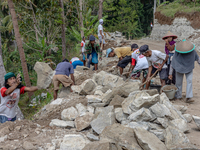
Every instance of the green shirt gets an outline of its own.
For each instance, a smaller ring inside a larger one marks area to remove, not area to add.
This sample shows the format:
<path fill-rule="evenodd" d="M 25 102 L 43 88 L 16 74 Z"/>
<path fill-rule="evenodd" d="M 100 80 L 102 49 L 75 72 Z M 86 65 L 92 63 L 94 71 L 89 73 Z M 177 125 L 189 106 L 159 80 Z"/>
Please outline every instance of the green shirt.
<path fill-rule="evenodd" d="M 99 53 L 100 55 L 101 58 L 102 56 L 102 52 L 99 45 L 100 44 L 94 43 L 94 48 L 97 54 Z M 87 44 L 86 43 L 85 48 L 86 51 L 84 51 L 88 54 L 92 53 L 92 48 L 91 44 Z"/>

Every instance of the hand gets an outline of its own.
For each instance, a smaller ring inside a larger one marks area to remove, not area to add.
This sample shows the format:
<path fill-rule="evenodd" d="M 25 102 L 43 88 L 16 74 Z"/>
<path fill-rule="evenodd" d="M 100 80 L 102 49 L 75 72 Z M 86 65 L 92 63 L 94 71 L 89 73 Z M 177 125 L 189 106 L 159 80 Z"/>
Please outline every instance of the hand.
<path fill-rule="evenodd" d="M 160 71 L 162 70 L 162 65 L 160 63 L 157 69 L 159 70 L 157 71 Z"/>
<path fill-rule="evenodd" d="M 168 43 L 168 39 L 165 39 L 165 42 Z"/>
<path fill-rule="evenodd" d="M 146 80 L 148 82 L 150 82 L 151 81 L 149 75 Z"/>
<path fill-rule="evenodd" d="M 170 75 L 167 77 L 171 80 L 174 78 L 172 77 L 174 76 Z"/>
<path fill-rule="evenodd" d="M 17 81 L 18 86 L 21 82 L 21 80 L 20 82 L 21 78 L 20 74 L 18 74 L 16 79 Z"/>

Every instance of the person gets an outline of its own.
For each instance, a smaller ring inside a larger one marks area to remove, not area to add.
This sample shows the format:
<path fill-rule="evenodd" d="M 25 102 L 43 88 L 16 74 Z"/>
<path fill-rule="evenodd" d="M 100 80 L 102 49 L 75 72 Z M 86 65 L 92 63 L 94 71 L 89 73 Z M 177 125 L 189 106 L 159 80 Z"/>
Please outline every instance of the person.
<path fill-rule="evenodd" d="M 140 52 L 138 46 L 136 47 L 138 48 L 134 48 L 131 58 L 132 58 L 131 69 L 130 68 L 131 79 L 133 79 L 134 80 L 139 78 L 141 74 L 142 72 L 143 74 L 143 78 L 142 83 L 144 83 L 146 79 L 148 72 L 148 63 L 146 57 L 144 55 L 140 55 Z"/>
<path fill-rule="evenodd" d="M 35 86 L 27 87 L 22 85 L 21 82 L 21 78 L 19 73 L 16 78 L 15 74 L 13 72 L 9 72 L 4 76 L 5 82 L 4 86 L 2 87 L 0 91 L 1 91 L 1 95 L 0 112 L 0 123 L 3 123 L 7 121 L 15 121 L 16 119 L 16 111 L 20 97 L 20 95 L 25 93 L 26 92 L 33 92 L 39 89 Z"/>
<path fill-rule="evenodd" d="M 168 76 L 167 75 L 167 65 L 165 64 L 167 61 L 169 57 L 169 56 L 157 50 L 149 50 L 149 46 L 148 45 L 144 45 L 139 48 L 140 54 L 142 54 L 147 57 L 146 58 L 148 62 L 148 73 L 147 78 L 146 80 L 148 81 L 146 85 L 145 89 L 148 89 L 150 84 L 149 78 L 156 72 L 157 69 L 159 72 L 159 74 L 162 88 L 165 84 L 165 81 Z"/>
<path fill-rule="evenodd" d="M 95 37 L 92 35 L 91 34 L 89 38 L 89 42 L 86 46 L 85 48 L 86 50 L 87 55 L 88 53 L 88 57 L 90 54 L 92 58 L 92 62 L 90 62 L 94 64 L 94 69 L 97 70 L 98 68 L 98 54 L 100 55 L 99 59 L 102 60 L 102 50 L 100 48 L 99 43 L 98 45 L 95 41 Z"/>
<path fill-rule="evenodd" d="M 153 28 L 153 24 L 151 22 L 150 28 L 151 26 L 151 31 Z"/>
<path fill-rule="evenodd" d="M 175 46 L 175 52 L 173 56 L 172 63 L 172 68 L 175 70 L 176 74 L 176 86 L 178 89 L 178 90 L 175 95 L 176 99 L 182 99 L 182 84 L 184 75 L 185 73 L 187 83 L 186 92 L 186 101 L 187 103 L 194 102 L 193 98 L 193 94 L 192 81 L 193 76 L 194 62 L 197 61 L 200 66 L 200 59 L 196 51 L 195 50 L 195 44 L 194 46 L 191 42 L 184 40 L 180 42 Z"/>
<path fill-rule="evenodd" d="M 84 65 L 82 61 L 79 61 L 81 60 L 77 57 L 73 57 L 70 61 L 70 64 L 72 64 L 73 68 L 76 69 L 76 66 L 83 66 Z"/>
<path fill-rule="evenodd" d="M 60 63 L 58 64 L 55 70 L 56 72 L 53 78 L 54 92 L 54 100 L 57 99 L 57 95 L 59 88 L 60 82 L 65 87 L 69 87 L 69 85 L 72 93 L 72 91 L 71 86 L 75 84 L 74 76 L 73 73 L 74 75 L 74 70 L 72 64 L 71 65 L 67 59 L 65 59 Z M 71 80 L 69 77 L 70 74 Z"/>
<path fill-rule="evenodd" d="M 138 48 L 138 45 L 136 44 L 132 44 L 131 47 L 123 47 L 115 48 L 114 50 L 110 49 L 107 49 L 106 53 L 106 57 L 115 57 L 116 54 L 119 59 L 117 66 L 120 70 L 120 74 L 122 77 L 123 70 L 130 62 L 131 64 L 132 59 L 131 58 L 131 54 L 134 52 L 131 50 L 135 50 L 133 49 Z"/>
<path fill-rule="evenodd" d="M 85 67 L 86 65 L 87 57 L 85 53 L 85 37 L 83 35 L 81 45 L 81 51 L 83 58 L 83 63 Z"/>
<path fill-rule="evenodd" d="M 175 50 L 174 50 L 176 42 L 173 40 L 178 38 L 177 37 L 177 36 L 171 32 L 169 30 L 166 35 L 162 38 L 165 42 L 165 52 L 168 56 L 169 54 L 169 58 L 167 62 L 167 75 L 169 75 L 169 71 L 171 62 L 171 58 L 174 54 Z M 169 84 L 170 84 L 169 80 L 166 80 L 166 83 Z M 172 83 L 175 84 L 175 81 L 174 83 L 172 79 Z M 175 76 L 172 77 L 175 78 Z"/>
<path fill-rule="evenodd" d="M 98 35 L 100 46 L 101 47 L 102 46 L 102 51 L 104 48 L 105 42 L 103 30 L 103 25 L 102 27 L 103 23 L 103 19 L 100 19 L 99 22 L 98 31 Z M 103 45 L 103 46 L 101 45 L 102 43 Z"/>

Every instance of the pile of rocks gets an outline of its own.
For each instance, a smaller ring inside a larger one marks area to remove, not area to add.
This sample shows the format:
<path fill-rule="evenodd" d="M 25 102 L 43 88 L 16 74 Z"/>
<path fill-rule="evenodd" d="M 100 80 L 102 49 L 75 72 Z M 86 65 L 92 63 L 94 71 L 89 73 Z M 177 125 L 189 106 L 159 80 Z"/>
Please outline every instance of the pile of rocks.
<path fill-rule="evenodd" d="M 73 91 L 81 95 L 85 95 L 87 99 L 88 105 L 86 106 L 80 103 L 75 106 L 63 110 L 61 114 L 61 120 L 57 119 L 53 119 L 50 124 L 50 126 L 55 126 L 63 128 L 76 128 L 77 134 L 66 134 L 60 145 L 59 149 L 80 150 L 91 150 L 95 149 L 100 150 L 113 150 L 117 149 L 121 150 L 125 149 L 130 150 L 140 149 L 148 150 L 183 149 L 199 149 L 192 145 L 185 134 L 190 130 L 187 123 L 192 121 L 192 116 L 188 114 L 183 114 L 187 109 L 186 107 L 178 105 L 173 105 L 169 100 L 167 96 L 163 93 L 160 96 L 156 90 L 139 91 L 140 82 L 125 81 L 120 77 L 101 71 L 101 72 L 94 74 L 92 79 L 87 80 L 78 86 L 72 86 Z M 193 118 L 197 120 L 199 118 Z"/>

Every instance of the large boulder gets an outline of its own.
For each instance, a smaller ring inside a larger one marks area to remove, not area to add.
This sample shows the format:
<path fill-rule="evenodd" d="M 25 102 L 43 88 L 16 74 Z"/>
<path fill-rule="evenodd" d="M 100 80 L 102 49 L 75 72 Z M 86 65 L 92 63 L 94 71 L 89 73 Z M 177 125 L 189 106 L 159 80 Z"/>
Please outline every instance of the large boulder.
<path fill-rule="evenodd" d="M 80 85 L 81 89 L 79 94 L 83 95 L 87 95 L 91 94 L 97 85 L 95 81 L 91 79 L 88 79 L 86 80 Z"/>
<path fill-rule="evenodd" d="M 108 106 L 104 108 L 102 112 L 100 112 L 96 119 L 95 119 L 91 122 L 91 126 L 94 131 L 98 134 L 99 134 L 103 131 L 105 127 L 111 125 L 115 123 L 115 119 L 114 108 L 113 106 Z"/>
<path fill-rule="evenodd" d="M 140 146 L 145 150 L 167 150 L 167 149 L 164 143 L 159 140 L 154 134 L 150 132 L 145 130 L 146 129 L 140 128 L 135 128 L 134 130 L 136 138 Z"/>
<path fill-rule="evenodd" d="M 52 82 L 53 76 L 55 75 L 55 71 L 53 71 L 47 63 L 41 62 L 36 62 L 35 67 L 34 65 L 34 69 L 37 73 L 37 87 L 40 89 L 45 89 L 49 87 Z"/>
<path fill-rule="evenodd" d="M 169 122 L 171 123 L 171 124 L 176 127 L 183 132 L 188 132 L 189 130 L 188 125 L 187 127 L 187 122 L 185 120 L 181 119 L 175 119 Z"/>
<path fill-rule="evenodd" d="M 130 122 L 126 125 L 123 126 L 128 127 L 134 129 L 140 127 L 138 128 L 142 128 L 146 130 L 149 130 L 150 128 L 148 124 L 149 123 L 143 122 Z"/>
<path fill-rule="evenodd" d="M 75 120 L 75 119 L 78 115 L 78 110 L 77 112 L 76 108 L 72 107 L 68 107 L 70 108 L 64 109 L 61 113 L 61 119 L 67 121 L 71 121 Z"/>
<path fill-rule="evenodd" d="M 197 126 L 198 130 L 200 130 L 200 117 L 196 116 L 192 116 L 194 121 Z"/>
<path fill-rule="evenodd" d="M 122 121 L 127 120 L 128 115 L 123 113 L 123 112 L 122 108 L 115 108 L 115 116 L 117 121 L 121 123 Z"/>
<path fill-rule="evenodd" d="M 85 129 L 90 126 L 90 122 L 92 121 L 94 114 L 92 113 L 86 112 L 88 113 L 82 113 L 80 116 L 76 117 L 75 122 L 75 124 L 77 131 L 80 131 Z"/>
<path fill-rule="evenodd" d="M 75 106 L 78 111 L 78 113 L 80 116 L 83 112 L 84 113 L 88 111 L 86 107 L 87 106 L 85 106 L 81 103 L 77 103 L 79 104 L 75 104 L 77 105 Z"/>
<path fill-rule="evenodd" d="M 133 129 L 126 127 L 120 124 L 112 124 L 114 125 L 107 126 L 103 131 L 100 136 L 100 139 L 103 140 L 107 140 L 111 142 L 121 146 L 121 148 L 129 150 L 142 150 L 142 149 L 138 144 L 135 138 Z"/>
<path fill-rule="evenodd" d="M 159 129 L 157 130 L 152 130 L 148 131 L 150 132 L 157 136 L 159 140 L 163 141 L 164 143 L 165 139 L 165 130 L 163 129 Z"/>
<path fill-rule="evenodd" d="M 171 113 L 169 109 L 163 104 L 160 104 L 159 102 L 150 107 L 150 109 L 155 116 L 160 118 L 169 117 L 171 116 Z"/>
<path fill-rule="evenodd" d="M 149 121 L 153 119 L 154 118 L 149 110 L 150 109 L 142 108 L 141 109 L 131 114 L 128 118 L 130 121 L 137 121 L 135 122 L 140 121 Z"/>
<path fill-rule="evenodd" d="M 63 128 L 74 128 L 74 122 L 72 121 L 65 121 L 57 119 L 53 119 L 53 121 L 52 119 L 49 125 L 50 126 L 55 126 Z"/>
<path fill-rule="evenodd" d="M 64 98 L 68 96 L 69 96 L 69 95 L 71 92 L 70 87 L 62 87 L 58 95 L 58 98 Z"/>
<path fill-rule="evenodd" d="M 118 95 L 115 95 L 114 98 L 113 97 L 109 105 L 112 106 L 112 105 L 116 108 L 117 107 L 121 107 L 121 105 L 124 100 L 124 98 Z"/>

